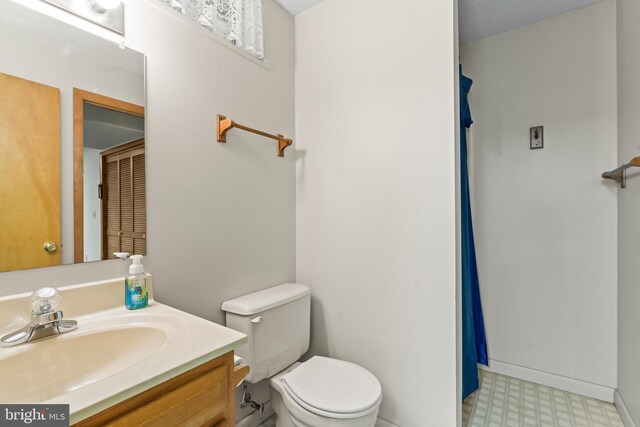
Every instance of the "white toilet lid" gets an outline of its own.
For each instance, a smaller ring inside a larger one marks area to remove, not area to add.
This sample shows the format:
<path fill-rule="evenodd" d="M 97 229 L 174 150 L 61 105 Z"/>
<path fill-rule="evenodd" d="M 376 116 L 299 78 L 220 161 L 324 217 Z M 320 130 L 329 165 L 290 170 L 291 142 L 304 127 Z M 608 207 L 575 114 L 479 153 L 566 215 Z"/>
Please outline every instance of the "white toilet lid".
<path fill-rule="evenodd" d="M 315 356 L 281 378 L 287 391 L 293 393 L 293 398 L 309 410 L 318 413 L 351 414 L 364 412 L 379 404 L 381 400 L 381 385 L 375 376 L 365 369 L 352 363 L 324 357 Z"/>

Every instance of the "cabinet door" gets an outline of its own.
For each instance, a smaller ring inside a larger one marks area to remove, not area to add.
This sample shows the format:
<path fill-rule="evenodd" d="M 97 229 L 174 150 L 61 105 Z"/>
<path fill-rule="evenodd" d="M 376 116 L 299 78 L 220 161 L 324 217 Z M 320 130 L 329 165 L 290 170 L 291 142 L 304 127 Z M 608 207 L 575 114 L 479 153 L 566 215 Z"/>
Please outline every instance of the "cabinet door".
<path fill-rule="evenodd" d="M 146 255 L 146 208 L 145 155 L 144 138 L 121 146 L 110 149 L 100 154 L 102 158 L 103 214 L 103 259 L 115 259 L 114 252 L 126 252 L 133 254 Z"/>
<path fill-rule="evenodd" d="M 215 420 L 219 420 L 224 417 L 227 406 L 227 374 L 226 367 L 222 365 L 183 385 L 161 396 L 157 399 L 128 413 L 105 425 L 114 427 L 147 426 L 172 426 L 197 427 L 211 424 Z"/>
<path fill-rule="evenodd" d="M 76 424 L 81 427 L 97 427 L 108 426 L 112 427 L 151 426 L 157 427 L 233 426 L 233 399 L 234 385 L 231 380 L 234 372 L 233 351 L 224 355 L 212 360 L 120 403 Z"/>

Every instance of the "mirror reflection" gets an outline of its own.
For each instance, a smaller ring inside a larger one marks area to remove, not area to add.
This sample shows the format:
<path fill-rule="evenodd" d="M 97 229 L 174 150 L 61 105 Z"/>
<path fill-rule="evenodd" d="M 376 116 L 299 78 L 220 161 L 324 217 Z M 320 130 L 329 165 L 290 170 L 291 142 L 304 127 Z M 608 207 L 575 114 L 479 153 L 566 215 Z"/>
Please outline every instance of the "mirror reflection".
<path fill-rule="evenodd" d="M 12 2 L 0 2 L 0 106 L 0 272 L 114 258 L 113 251 L 146 254 L 145 134 L 144 117 L 144 56 Z"/>
<path fill-rule="evenodd" d="M 83 233 L 82 240 L 76 243 L 76 247 L 83 246 L 83 261 L 95 261 L 115 258 L 114 252 L 124 252 L 146 255 L 146 214 L 144 144 L 144 111 L 142 107 L 129 105 L 129 114 L 118 110 L 128 107 L 116 100 L 102 99 L 102 105 L 91 104 L 83 97 L 83 176 Z M 85 96 L 92 98 L 87 92 Z"/>

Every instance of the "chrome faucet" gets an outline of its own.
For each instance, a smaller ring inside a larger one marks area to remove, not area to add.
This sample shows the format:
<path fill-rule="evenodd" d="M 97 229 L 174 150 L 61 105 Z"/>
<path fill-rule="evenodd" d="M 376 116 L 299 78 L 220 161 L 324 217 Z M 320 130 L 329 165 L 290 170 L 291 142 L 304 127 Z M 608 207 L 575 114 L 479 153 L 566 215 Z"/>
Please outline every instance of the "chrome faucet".
<path fill-rule="evenodd" d="M 0 338 L 0 346 L 11 346 L 44 338 L 63 333 L 68 332 L 77 328 L 77 321 L 73 320 L 63 320 L 63 312 L 57 308 L 62 297 L 56 288 L 46 287 L 37 290 L 30 296 L 29 301 L 32 314 L 31 321 L 24 327 Z"/>

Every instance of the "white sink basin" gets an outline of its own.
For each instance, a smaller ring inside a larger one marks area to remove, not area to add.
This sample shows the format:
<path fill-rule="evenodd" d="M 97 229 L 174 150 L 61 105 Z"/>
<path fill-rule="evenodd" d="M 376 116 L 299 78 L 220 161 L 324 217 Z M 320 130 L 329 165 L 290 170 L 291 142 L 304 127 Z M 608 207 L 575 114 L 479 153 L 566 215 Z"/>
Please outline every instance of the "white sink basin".
<path fill-rule="evenodd" d="M 99 331 L 83 334 L 78 330 L 76 335 L 72 332 L 33 343 L 23 344 L 25 351 L 1 360 L 0 367 L 0 401 L 5 402 L 25 403 L 45 401 L 61 395 L 75 391 L 120 372 L 141 362 L 164 346 L 167 341 L 167 334 L 160 329 L 134 326 L 135 327 Z"/>
<path fill-rule="evenodd" d="M 65 319 L 77 320 L 78 326 L 76 330 L 41 340 L 8 347 L 0 347 L 0 403 L 25 403 L 70 404 L 70 423 L 75 423 L 208 361 L 233 350 L 248 341 L 245 335 L 214 323 L 150 300 L 150 306 L 144 309 L 129 311 L 123 305 L 123 279 L 61 288 L 63 298 L 61 304 Z M 0 298 L 0 336 L 16 330 L 28 323 L 30 316 L 26 303 L 29 293 Z"/>

